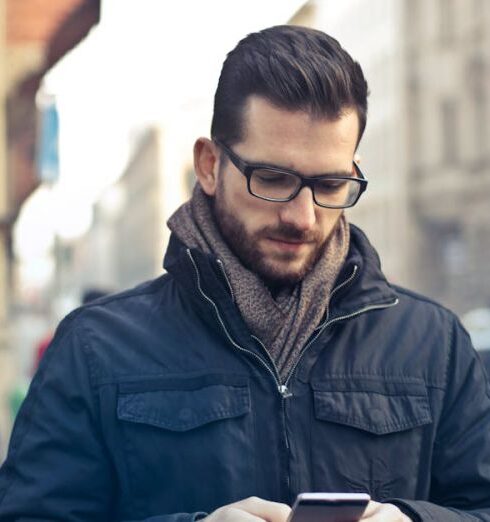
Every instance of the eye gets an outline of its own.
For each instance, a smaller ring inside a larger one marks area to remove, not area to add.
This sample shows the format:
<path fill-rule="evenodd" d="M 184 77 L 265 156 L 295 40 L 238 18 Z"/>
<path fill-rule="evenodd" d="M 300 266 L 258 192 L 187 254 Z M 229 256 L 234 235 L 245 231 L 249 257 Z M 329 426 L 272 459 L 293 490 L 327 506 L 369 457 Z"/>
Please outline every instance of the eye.
<path fill-rule="evenodd" d="M 327 179 L 323 180 L 319 180 L 315 182 L 315 191 L 323 193 L 334 193 L 345 189 L 349 182 L 348 180 Z"/>
<path fill-rule="evenodd" d="M 288 174 L 264 169 L 257 169 L 253 174 L 255 182 L 266 185 L 291 185 L 296 183 L 295 177 Z"/>

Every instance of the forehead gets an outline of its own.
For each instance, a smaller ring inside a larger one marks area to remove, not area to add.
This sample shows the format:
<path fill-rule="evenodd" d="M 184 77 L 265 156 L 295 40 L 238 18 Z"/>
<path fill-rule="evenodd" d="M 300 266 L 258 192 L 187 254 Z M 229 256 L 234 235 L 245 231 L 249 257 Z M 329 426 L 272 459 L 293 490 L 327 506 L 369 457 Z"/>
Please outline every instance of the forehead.
<path fill-rule="evenodd" d="M 304 111 L 291 111 L 277 107 L 261 97 L 252 96 L 248 99 L 244 112 L 244 139 L 233 148 L 250 161 L 265 161 L 289 168 L 315 172 L 320 169 L 348 167 L 354 155 L 359 128 L 359 121 L 355 109 L 347 108 L 338 119 L 318 118 Z"/>

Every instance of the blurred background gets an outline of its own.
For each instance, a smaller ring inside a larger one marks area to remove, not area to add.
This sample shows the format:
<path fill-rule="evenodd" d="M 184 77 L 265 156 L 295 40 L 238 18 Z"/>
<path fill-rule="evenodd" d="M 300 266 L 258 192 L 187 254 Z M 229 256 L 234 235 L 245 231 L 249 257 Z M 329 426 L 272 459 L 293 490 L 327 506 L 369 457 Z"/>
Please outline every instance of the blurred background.
<path fill-rule="evenodd" d="M 189 196 L 195 179 L 192 163 L 192 146 L 196 137 L 209 134 L 213 94 L 225 55 L 245 34 L 271 25 L 288 23 L 317 27 L 335 36 L 362 65 L 371 89 L 368 125 L 360 150 L 363 169 L 370 181 L 368 193 L 349 216 L 366 231 L 380 253 L 388 279 L 421 292 L 453 309 L 467 325 L 478 349 L 490 348 L 490 0 L 253 0 L 229 2 L 219 0 L 0 0 L 0 463 L 5 453 L 13 418 L 41 354 L 60 318 L 87 299 L 87 291 L 116 291 L 160 274 L 163 254 L 168 237 L 165 220 Z"/>

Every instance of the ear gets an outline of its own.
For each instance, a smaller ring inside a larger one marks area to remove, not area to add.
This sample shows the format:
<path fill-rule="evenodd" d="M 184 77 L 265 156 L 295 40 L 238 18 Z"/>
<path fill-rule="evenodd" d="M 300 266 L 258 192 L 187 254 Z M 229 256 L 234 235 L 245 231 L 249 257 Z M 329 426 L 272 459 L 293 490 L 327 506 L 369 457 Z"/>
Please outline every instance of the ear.
<path fill-rule="evenodd" d="M 194 166 L 197 178 L 204 192 L 209 196 L 214 196 L 217 185 L 217 179 L 219 168 L 219 161 L 220 157 L 219 150 L 215 144 L 207 138 L 202 137 L 197 139 L 194 146 Z"/>

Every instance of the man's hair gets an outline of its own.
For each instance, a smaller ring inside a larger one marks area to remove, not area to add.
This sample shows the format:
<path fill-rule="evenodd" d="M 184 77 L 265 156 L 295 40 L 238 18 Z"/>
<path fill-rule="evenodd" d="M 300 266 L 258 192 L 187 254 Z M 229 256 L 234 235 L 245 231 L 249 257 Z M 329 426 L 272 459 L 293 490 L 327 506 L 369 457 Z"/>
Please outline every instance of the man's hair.
<path fill-rule="evenodd" d="M 299 110 L 307 112 L 316 118 L 338 119 L 346 108 L 351 107 L 356 109 L 359 119 L 359 142 L 366 126 L 368 87 L 360 65 L 342 48 L 337 40 L 320 31 L 305 27 L 284 25 L 269 28 L 249 35 L 240 41 L 228 55 L 223 65 L 215 96 L 211 135 L 229 144 L 234 144 L 244 139 L 244 111 L 246 103 L 251 95 L 260 96 L 279 108 L 294 111 Z"/>

